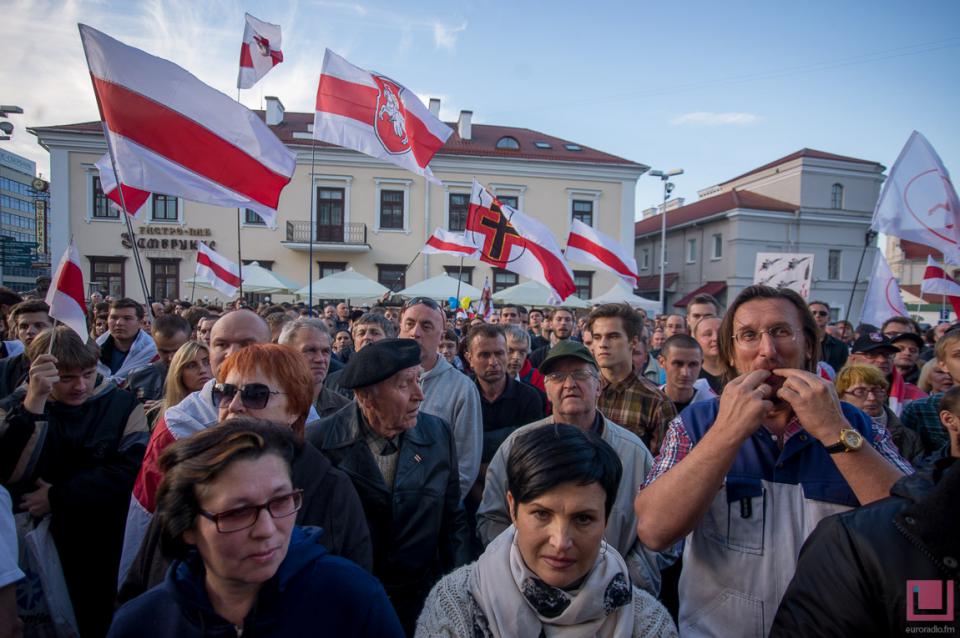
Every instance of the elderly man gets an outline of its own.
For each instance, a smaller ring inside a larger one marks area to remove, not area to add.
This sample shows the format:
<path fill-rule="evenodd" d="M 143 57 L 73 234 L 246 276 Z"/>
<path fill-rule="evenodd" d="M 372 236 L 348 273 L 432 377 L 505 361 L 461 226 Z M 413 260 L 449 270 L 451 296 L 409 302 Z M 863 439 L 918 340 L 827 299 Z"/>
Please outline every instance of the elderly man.
<path fill-rule="evenodd" d="M 473 485 L 478 475 L 483 444 L 483 428 L 479 393 L 474 383 L 439 354 L 439 344 L 445 325 L 443 312 L 434 300 L 424 297 L 418 297 L 409 301 L 402 310 L 399 337 L 415 339 L 421 347 L 421 365 L 424 371 L 420 379 L 423 386 L 424 399 L 422 408 L 423 412 L 440 417 L 451 427 L 456 443 L 456 452 L 459 464 L 461 498 L 465 497 Z"/>
<path fill-rule="evenodd" d="M 440 576 L 469 561 L 467 525 L 460 498 L 456 450 L 452 433 L 442 420 L 419 410 L 424 397 L 419 380 L 421 346 L 412 339 L 387 339 L 356 352 L 345 368 L 341 383 L 355 393 L 356 399 L 338 412 L 307 428 L 307 439 L 351 478 L 362 501 L 373 542 L 375 575 L 381 580 L 408 635 L 413 635 L 413 629 L 428 592 Z"/>
<path fill-rule="evenodd" d="M 97 372 L 121 386 L 131 372 L 152 362 L 157 355 L 155 343 L 149 334 L 141 329 L 141 320 L 145 317 L 144 307 L 133 299 L 122 298 L 111 302 L 107 320 L 108 332 L 97 338 L 97 344 L 100 348 L 100 362 Z"/>
<path fill-rule="evenodd" d="M 396 326 L 382 314 L 367 312 L 355 321 L 351 329 L 351 334 L 354 344 L 354 350 L 358 351 L 370 344 L 389 338 L 396 338 Z M 330 389 L 352 400 L 354 393 L 340 385 L 339 380 L 343 373 L 343 368 L 331 372 L 325 377 L 324 385 Z"/>
<path fill-rule="evenodd" d="M 278 343 L 292 348 L 300 353 L 306 361 L 314 377 L 314 406 L 319 416 L 324 417 L 333 414 L 351 401 L 323 384 L 328 373 L 332 353 L 330 334 L 323 320 L 316 318 L 300 318 L 284 325 L 279 337 Z"/>
<path fill-rule="evenodd" d="M 334 324 L 334 331 L 349 330 L 350 326 L 349 318 L 350 316 L 350 307 L 344 302 L 340 302 L 336 308 L 336 316 Z"/>
<path fill-rule="evenodd" d="M 686 536 L 679 588 L 679 625 L 681 634 L 692 636 L 726 636 L 732 632 L 768 636 L 775 612 L 795 568 L 800 546 L 821 518 L 886 497 L 894 481 L 912 470 L 899 456 L 887 431 L 874 425 L 860 410 L 839 401 L 832 384 L 816 374 L 820 332 L 803 299 L 792 290 L 755 285 L 745 289 L 732 304 L 720 328 L 720 356 L 732 378 L 719 398 L 692 404 L 671 423 L 659 456 L 635 502 L 638 539 L 651 548 L 666 548 Z"/>
<path fill-rule="evenodd" d="M 893 357 L 900 351 L 881 333 L 873 327 L 863 331 L 854 343 L 848 361 L 850 363 L 867 364 L 872 365 L 880 369 L 890 386 L 887 405 L 899 417 L 906 404 L 919 399 L 926 398 L 926 394 L 913 384 L 905 382 L 900 372 L 893 364 Z"/>
<path fill-rule="evenodd" d="M 52 321 L 48 314 L 49 308 L 44 301 L 37 299 L 29 299 L 15 305 L 10 311 L 9 322 L 17 341 L 13 342 L 20 348 L 17 354 L 12 353 L 0 361 L 0 399 L 6 397 L 12 393 L 27 380 L 30 364 L 29 359 L 24 351 L 42 331 L 52 327 Z"/>
<path fill-rule="evenodd" d="M 553 348 L 539 369 L 545 373 L 547 393 L 553 406 L 553 416 L 524 426 L 512 433 L 498 449 L 488 468 L 482 502 L 478 512 L 478 533 L 485 546 L 511 524 L 506 498 L 507 484 L 506 463 L 515 438 L 530 429 L 556 423 L 565 423 L 598 433 L 617 453 L 624 468 L 604 537 L 626 560 L 633 584 L 657 596 L 660 586 L 659 555 L 640 545 L 635 534 L 636 518 L 632 505 L 633 495 L 652 466 L 652 455 L 637 436 L 604 417 L 597 408 L 597 399 L 600 393 L 600 382 L 598 366 L 589 350 L 581 344 L 573 341 L 565 341 Z"/>

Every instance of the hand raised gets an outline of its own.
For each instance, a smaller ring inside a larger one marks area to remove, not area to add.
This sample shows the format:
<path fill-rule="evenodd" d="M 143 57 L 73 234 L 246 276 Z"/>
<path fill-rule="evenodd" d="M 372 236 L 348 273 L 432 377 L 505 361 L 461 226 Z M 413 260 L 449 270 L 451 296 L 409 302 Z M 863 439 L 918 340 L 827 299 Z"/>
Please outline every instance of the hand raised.
<path fill-rule="evenodd" d="M 35 413 L 42 413 L 47 399 L 52 391 L 54 385 L 60 380 L 56 357 L 50 354 L 44 354 L 37 357 L 31 365 L 29 370 L 27 396 L 24 401 L 25 409 Z"/>
<path fill-rule="evenodd" d="M 725 386 L 720 398 L 719 410 L 714 427 L 729 429 L 730 433 L 742 440 L 749 438 L 761 425 L 765 415 L 772 410 L 773 404 L 770 400 L 772 389 L 766 382 L 771 373 L 767 370 L 756 370 L 733 379 Z"/>
<path fill-rule="evenodd" d="M 836 442 L 840 429 L 850 427 L 842 413 L 839 400 L 833 383 L 803 369 L 774 369 L 774 373 L 783 377 L 785 380 L 776 395 L 789 404 L 804 429 L 827 446 Z"/>

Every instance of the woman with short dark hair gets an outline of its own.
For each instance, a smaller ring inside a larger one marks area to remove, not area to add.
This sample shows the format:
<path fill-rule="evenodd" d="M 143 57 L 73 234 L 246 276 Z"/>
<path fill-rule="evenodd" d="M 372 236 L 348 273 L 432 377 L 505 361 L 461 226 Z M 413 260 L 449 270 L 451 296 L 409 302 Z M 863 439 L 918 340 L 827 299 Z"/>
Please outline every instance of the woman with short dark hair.
<path fill-rule="evenodd" d="M 676 628 L 663 606 L 647 593 L 632 586 L 624 559 L 602 539 L 623 469 L 615 451 L 597 435 L 569 425 L 559 424 L 534 429 L 516 439 L 507 461 L 507 500 L 513 525 L 492 541 L 478 561 L 448 574 L 431 591 L 417 625 L 417 636 L 489 637 L 524 636 L 596 636 L 624 638 L 642 636 L 676 636 Z"/>
<path fill-rule="evenodd" d="M 399 622 L 380 583 L 356 564 L 328 553 L 321 543 L 321 529 L 295 526 L 295 515 L 303 503 L 302 492 L 292 482 L 291 466 L 302 444 L 288 428 L 241 416 L 172 444 L 159 460 L 165 475 L 158 491 L 157 517 L 162 528 L 161 547 L 174 560 L 163 583 L 119 608 L 109 636 L 174 636 L 225 635 L 286 636 L 307 634 L 321 627 L 325 636 L 403 636 Z"/>

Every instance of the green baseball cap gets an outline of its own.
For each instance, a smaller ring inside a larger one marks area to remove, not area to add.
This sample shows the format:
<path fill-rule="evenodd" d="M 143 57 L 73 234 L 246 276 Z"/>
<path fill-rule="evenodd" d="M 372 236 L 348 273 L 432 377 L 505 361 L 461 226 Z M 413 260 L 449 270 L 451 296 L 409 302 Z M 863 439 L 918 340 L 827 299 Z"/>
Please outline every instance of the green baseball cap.
<path fill-rule="evenodd" d="M 539 367 L 539 371 L 544 375 L 549 374 L 551 369 L 556 362 L 561 359 L 570 357 L 579 359 L 590 364 L 596 369 L 598 369 L 597 363 L 587 347 L 580 342 L 569 339 L 558 342 L 553 348 L 551 348 Z"/>

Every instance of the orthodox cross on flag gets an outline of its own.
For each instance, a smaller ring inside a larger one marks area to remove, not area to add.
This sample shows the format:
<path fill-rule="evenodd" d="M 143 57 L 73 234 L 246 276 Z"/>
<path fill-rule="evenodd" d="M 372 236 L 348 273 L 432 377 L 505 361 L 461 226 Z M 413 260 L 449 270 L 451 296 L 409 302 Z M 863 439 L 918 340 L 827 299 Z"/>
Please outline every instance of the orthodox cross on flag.
<path fill-rule="evenodd" d="M 573 219 L 564 254 L 568 261 L 591 264 L 616 274 L 632 289 L 636 287 L 638 276 L 635 258 L 612 238 L 596 230 L 579 220 Z"/>
<path fill-rule="evenodd" d="M 248 89 L 252 87 L 275 66 L 284 61 L 281 49 L 281 33 L 280 26 L 261 21 L 247 13 L 245 17 L 245 26 L 240 55 L 240 65 L 237 84 L 238 89 Z"/>
<path fill-rule="evenodd" d="M 356 67 L 327 48 L 325 54 L 317 94 L 313 135 L 315 139 L 357 151 L 394 164 L 424 177 L 437 185 L 441 183 L 432 173 L 428 165 L 431 159 L 444 144 L 453 131 L 430 112 L 413 93 L 400 84 L 383 75 Z"/>
<path fill-rule="evenodd" d="M 960 264 L 960 202 L 949 175 L 939 156 L 923 135 L 914 130 L 893 166 L 885 183 L 874 213 L 872 229 L 935 248 L 943 254 L 947 263 Z"/>
<path fill-rule="evenodd" d="M 117 181 L 111 163 L 109 152 L 98 160 L 95 164 L 99 172 L 101 188 L 105 196 L 122 209 L 126 204 L 126 212 L 134 218 L 140 209 L 150 196 L 149 192 L 134 188 L 126 185 L 122 186 L 123 197 L 121 201 L 120 192 L 117 187 Z"/>
<path fill-rule="evenodd" d="M 218 253 L 201 241 L 198 245 L 198 249 L 196 269 L 196 276 L 202 278 L 210 284 L 214 289 L 228 297 L 233 297 L 242 281 L 240 268 L 235 264 Z"/>
<path fill-rule="evenodd" d="M 960 319 L 960 284 L 952 277 L 930 257 L 928 256 L 927 264 L 924 274 L 921 286 L 921 293 L 936 294 L 940 294 L 946 296 L 958 317 Z"/>
<path fill-rule="evenodd" d="M 903 300 L 897 280 L 894 278 L 885 258 L 882 254 L 878 253 L 874 268 L 864 300 L 861 315 L 861 322 L 875 326 L 881 326 L 885 320 L 893 316 L 910 316 Z"/>
<path fill-rule="evenodd" d="M 87 327 L 83 276 L 78 252 L 75 243 L 72 238 L 61 259 L 45 300 L 49 307 L 49 316 L 67 326 L 79 335 L 85 343 L 90 337 Z"/>
<path fill-rule="evenodd" d="M 258 116 L 242 105 L 202 82 L 180 67 L 122 43 L 81 23 L 79 28 L 102 120 L 108 148 L 114 160 L 120 183 L 143 190 L 162 193 L 204 203 L 233 208 L 248 208 L 259 214 L 269 226 L 274 227 L 280 193 L 292 177 L 296 164 L 295 157 Z"/>
<path fill-rule="evenodd" d="M 572 273 L 563 257 L 559 246 L 549 229 L 539 221 L 500 202 L 474 179 L 464 237 L 480 250 L 479 260 L 524 276 L 543 285 L 552 291 L 553 302 L 560 303 L 576 291 Z"/>
<path fill-rule="evenodd" d="M 421 251 L 421 252 L 431 254 L 452 254 L 460 257 L 473 258 L 478 258 L 478 248 L 468 241 L 462 233 L 458 233 L 450 232 L 438 227 L 428 239 Z"/>

